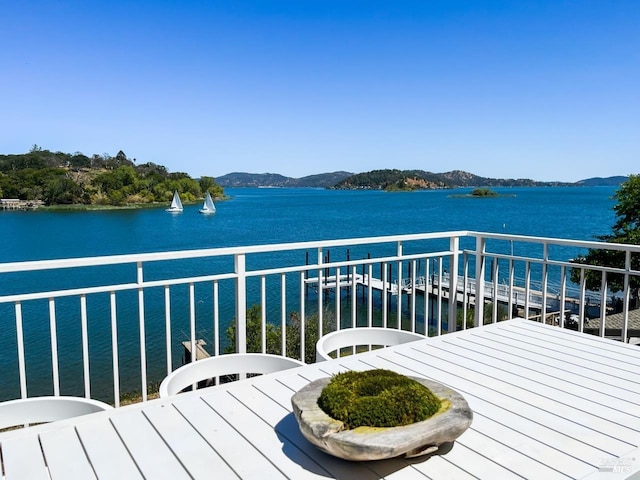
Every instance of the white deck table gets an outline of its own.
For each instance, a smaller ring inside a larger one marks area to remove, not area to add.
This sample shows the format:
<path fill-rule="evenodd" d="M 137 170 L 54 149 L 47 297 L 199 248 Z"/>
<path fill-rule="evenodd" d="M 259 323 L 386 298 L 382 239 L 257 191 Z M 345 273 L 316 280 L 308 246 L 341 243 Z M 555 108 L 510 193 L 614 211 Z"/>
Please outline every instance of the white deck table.
<path fill-rule="evenodd" d="M 17 479 L 213 479 L 391 479 L 497 479 L 526 478 L 547 480 L 576 478 L 607 479 L 632 478 L 640 469 L 640 347 L 523 320 L 510 321 L 427 339 L 179 395 L 58 422 L 0 434 L 4 479 Z M 344 370 L 382 368 L 443 382 L 463 394 L 474 412 L 473 423 L 448 452 L 426 458 L 357 462 L 344 461 L 321 452 L 304 439 L 293 416 L 290 399 L 294 392 L 313 380 Z"/>

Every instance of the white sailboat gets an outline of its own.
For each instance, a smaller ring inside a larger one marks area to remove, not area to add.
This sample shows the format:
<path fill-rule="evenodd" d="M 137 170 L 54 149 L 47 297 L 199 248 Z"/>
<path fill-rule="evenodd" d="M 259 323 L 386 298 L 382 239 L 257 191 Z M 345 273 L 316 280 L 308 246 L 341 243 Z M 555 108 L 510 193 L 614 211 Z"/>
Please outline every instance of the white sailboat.
<path fill-rule="evenodd" d="M 177 213 L 181 213 L 183 210 L 183 206 L 181 200 L 177 191 L 175 191 L 173 197 L 172 202 L 170 207 L 165 210 L 168 212 Z"/>
<path fill-rule="evenodd" d="M 199 211 L 201 213 L 206 214 L 210 214 L 215 213 L 216 209 L 210 194 L 209 191 L 207 191 L 205 199 L 203 206 Z"/>

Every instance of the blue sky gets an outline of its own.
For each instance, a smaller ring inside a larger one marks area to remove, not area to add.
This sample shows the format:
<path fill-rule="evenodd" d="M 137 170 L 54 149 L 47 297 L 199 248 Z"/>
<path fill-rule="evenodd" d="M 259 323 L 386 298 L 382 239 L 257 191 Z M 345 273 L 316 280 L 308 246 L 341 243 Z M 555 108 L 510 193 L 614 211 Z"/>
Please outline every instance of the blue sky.
<path fill-rule="evenodd" d="M 595 176 L 626 175 L 640 171 L 640 2 L 636 0 L 444 1 L 308 0 L 286 1 L 26 1 L 0 3 L 0 153 L 25 153 L 35 144 L 53 151 L 116 154 L 120 149 L 139 163 L 151 161 L 194 176 L 220 176 L 230 172 L 275 173 L 296 177 L 341 170 L 356 172 L 392 168 L 444 172 L 457 169 L 488 177 L 572 181 Z"/>

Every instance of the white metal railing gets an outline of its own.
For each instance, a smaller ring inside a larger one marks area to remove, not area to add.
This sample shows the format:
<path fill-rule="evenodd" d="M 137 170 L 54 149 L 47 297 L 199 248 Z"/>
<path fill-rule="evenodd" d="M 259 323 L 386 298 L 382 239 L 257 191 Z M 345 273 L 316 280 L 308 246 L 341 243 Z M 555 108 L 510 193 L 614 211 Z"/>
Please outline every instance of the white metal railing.
<path fill-rule="evenodd" d="M 606 324 L 611 293 L 607 278 L 614 273 L 623 277 L 622 326 L 615 335 L 626 340 L 629 335 L 629 312 L 638 293 L 633 290 L 640 272 L 631 268 L 640 254 L 640 246 L 462 231 L 281 244 L 0 264 L 0 324 L 3 330 L 0 352 L 4 366 L 0 388 L 0 399 L 47 394 L 71 394 L 102 399 L 119 406 L 121 394 L 139 390 L 143 402 L 161 379 L 199 350 L 216 356 L 229 349 L 244 353 L 248 349 L 308 359 L 315 357 L 313 349 L 317 336 L 335 329 L 366 326 L 407 329 L 429 336 L 518 316 L 556 322 L 563 328 L 568 312 L 578 319 L 575 329 L 585 330 L 585 320 L 596 315 L 600 319 L 599 336 L 613 336 Z M 625 268 L 576 265 L 569 260 L 591 248 L 624 251 Z M 587 271 L 600 273 L 602 280 L 599 291 L 586 291 Z M 571 268 L 580 279 L 576 286 L 570 282 Z"/>

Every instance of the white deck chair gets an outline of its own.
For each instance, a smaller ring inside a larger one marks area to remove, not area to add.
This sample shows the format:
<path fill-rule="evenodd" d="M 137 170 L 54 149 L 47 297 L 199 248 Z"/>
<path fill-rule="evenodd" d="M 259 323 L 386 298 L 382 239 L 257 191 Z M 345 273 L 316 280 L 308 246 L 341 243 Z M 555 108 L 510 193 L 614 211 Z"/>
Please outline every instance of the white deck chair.
<path fill-rule="evenodd" d="M 212 357 L 186 364 L 169 374 L 161 383 L 158 394 L 162 398 L 176 394 L 190 386 L 211 378 L 237 374 L 265 374 L 305 365 L 301 361 L 277 355 L 254 353 L 246 353 L 244 354 L 227 354 Z"/>
<path fill-rule="evenodd" d="M 0 402 L 0 429 L 17 426 L 22 426 L 40 423 L 46 423 L 105 410 L 112 409 L 112 406 L 96 400 L 79 397 L 63 396 L 41 396 Z"/>
<path fill-rule="evenodd" d="M 368 346 L 388 346 L 425 339 L 425 336 L 417 333 L 392 328 L 370 327 L 356 327 L 335 331 L 320 338 L 316 344 L 316 362 L 331 360 L 332 358 L 329 354 L 340 350 L 347 347 Z"/>

